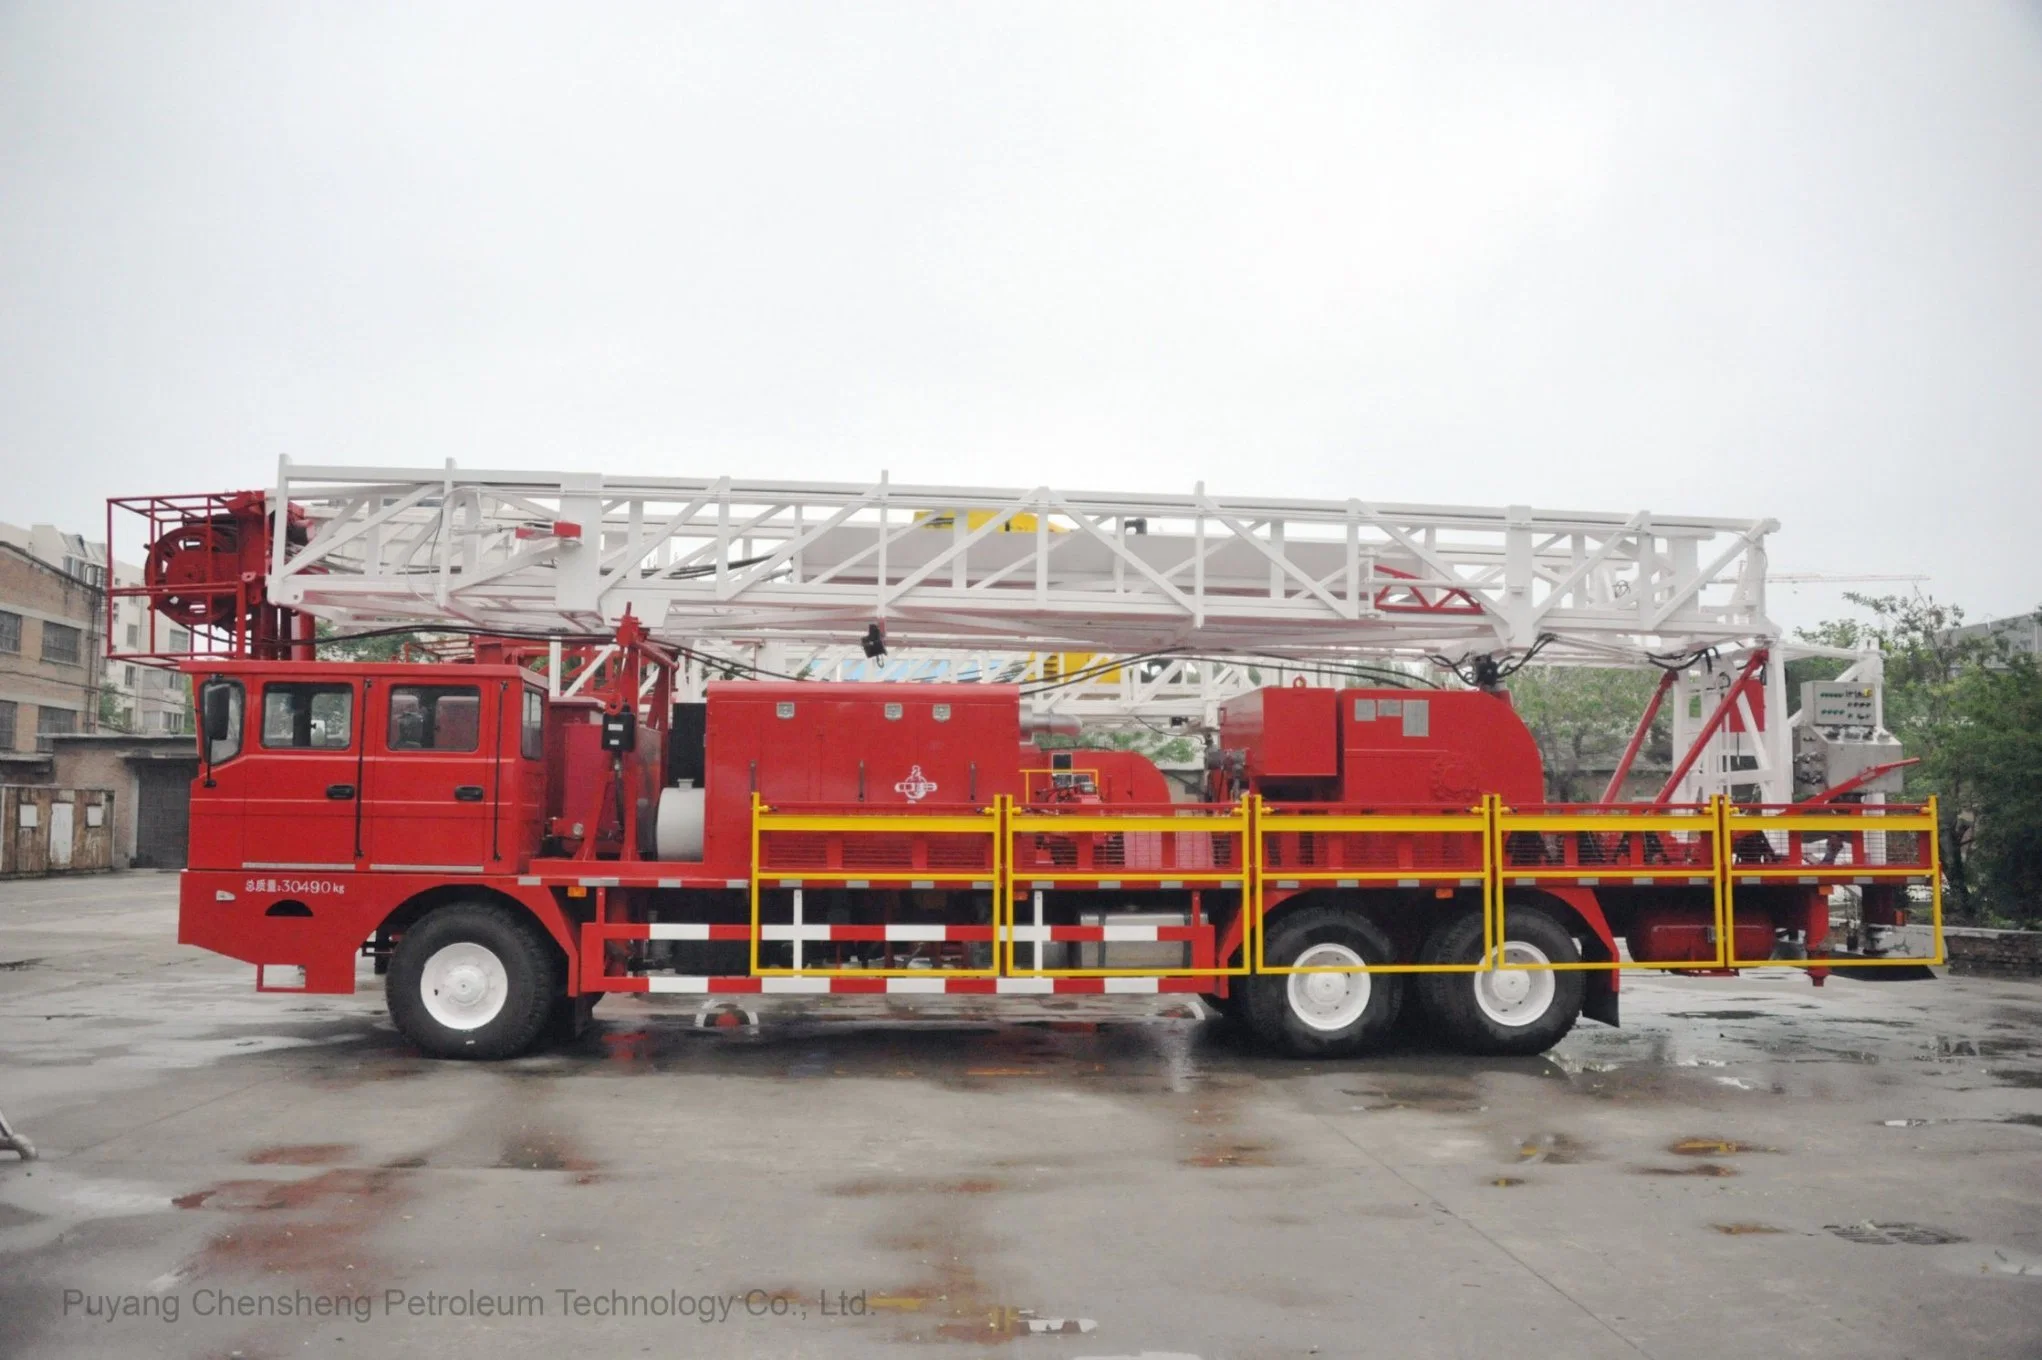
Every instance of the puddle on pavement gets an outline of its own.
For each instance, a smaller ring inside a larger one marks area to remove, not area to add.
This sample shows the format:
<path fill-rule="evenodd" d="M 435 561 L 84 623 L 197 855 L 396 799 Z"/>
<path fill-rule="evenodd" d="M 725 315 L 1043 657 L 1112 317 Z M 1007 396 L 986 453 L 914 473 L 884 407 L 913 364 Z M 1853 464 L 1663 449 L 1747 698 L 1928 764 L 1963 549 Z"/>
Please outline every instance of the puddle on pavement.
<path fill-rule="evenodd" d="M 1788 1230 L 1767 1224 L 1752 1222 L 1735 1222 L 1710 1224 L 1714 1231 L 1724 1235 L 1734 1236 L 1783 1234 Z"/>
<path fill-rule="evenodd" d="M 1510 1159 L 1520 1164 L 1570 1165 L 1594 1159 L 1585 1143 L 1564 1133 L 1541 1133 L 1522 1138 L 1517 1141 Z"/>
<path fill-rule="evenodd" d="M 1871 1245 L 1903 1244 L 1907 1245 L 1934 1246 L 1966 1242 L 1966 1238 L 1958 1234 L 1930 1226 L 1904 1222 L 1878 1222 L 1866 1220 L 1858 1223 L 1825 1225 L 1825 1231 L 1850 1242 Z"/>
<path fill-rule="evenodd" d="M 1374 1061 L 1343 1074 L 1360 1080 L 1338 1088 L 1341 1094 L 1360 1102 L 1353 1108 L 1370 1113 L 1405 1109 L 1434 1114 L 1474 1114 L 1486 1108 L 1477 1071 L 1451 1071 L 1449 1065 L 1461 1060 L 1446 1058 L 1420 1066 L 1405 1061 L 1400 1065 L 1387 1065 Z M 1508 1067 L 1501 1064 L 1484 1070 L 1509 1071 Z M 1539 1066 L 1550 1066 L 1539 1059 Z"/>
<path fill-rule="evenodd" d="M 338 1196 L 348 1197 L 380 1193 L 393 1175 L 387 1169 L 337 1169 L 299 1180 L 244 1179 L 223 1181 L 209 1188 L 174 1197 L 172 1204 L 181 1209 L 202 1209 L 235 1213 L 301 1209 Z"/>
<path fill-rule="evenodd" d="M 1775 1013 L 1766 1011 L 1729 1009 L 1706 1011 L 1685 1011 L 1667 1012 L 1665 1018 L 1695 1020 L 1724 1020 L 1779 1019 Z"/>
<path fill-rule="evenodd" d="M 359 1062 L 321 1064 L 311 1068 L 308 1074 L 313 1084 L 324 1089 L 346 1090 L 365 1084 L 415 1079 L 434 1071 L 438 1065 L 426 1059 L 379 1059 Z"/>
<path fill-rule="evenodd" d="M 297 1181 L 228 1181 L 182 1198 L 198 1211 L 245 1215 L 211 1239 L 173 1274 L 178 1278 L 238 1273 L 251 1276 L 290 1275 L 329 1292 L 353 1292 L 364 1280 L 376 1278 L 379 1265 L 366 1243 L 370 1233 L 388 1222 L 410 1193 L 403 1171 L 337 1168 Z"/>
<path fill-rule="evenodd" d="M 1272 1164 L 1268 1149 L 1260 1144 L 1236 1143 L 1182 1158 L 1182 1165 L 1199 1168 L 1266 1167 Z"/>
<path fill-rule="evenodd" d="M 565 1051 L 573 1060 L 569 1070 L 626 1076 L 646 1069 L 757 1078 L 762 1080 L 897 1079 L 932 1081 L 963 1091 L 983 1091 L 1008 1082 L 1032 1080 L 1127 1091 L 1186 1091 L 1211 1078 L 1217 1069 L 1242 1067 L 1256 1058 L 1199 1042 L 1197 1021 L 1134 1017 L 1125 1022 L 1005 1022 L 968 1016 L 832 1016 L 779 1011 L 760 1029 L 701 1029 L 651 1022 L 616 1031 L 596 1027 Z"/>
<path fill-rule="evenodd" d="M 992 1194 L 1004 1188 L 1004 1182 L 993 1178 L 981 1177 L 942 1181 L 869 1177 L 840 1183 L 828 1188 L 827 1193 L 838 1197 L 861 1198 L 885 1195 L 929 1194 L 962 1195 Z"/>
<path fill-rule="evenodd" d="M 505 1140 L 495 1164 L 496 1169 L 581 1173 L 578 1184 L 593 1184 L 600 1164 L 582 1155 L 571 1139 L 557 1134 L 544 1132 L 530 1133 L 522 1132 Z"/>
<path fill-rule="evenodd" d="M 343 1160 L 356 1150 L 350 1144 L 301 1144 L 265 1147 L 250 1154 L 246 1159 L 250 1164 L 306 1166 L 328 1165 Z"/>
<path fill-rule="evenodd" d="M 1979 1058 L 2024 1055 L 2035 1051 L 2035 1044 L 2028 1040 L 1979 1038 L 1963 1036 L 1935 1036 L 1922 1043 L 1923 1052 L 1917 1056 L 1921 1061 L 1938 1061 L 1956 1058 Z"/>
<path fill-rule="evenodd" d="M 953 1341 L 997 1346 L 1019 1336 L 1091 1333 L 1097 1326 L 1091 1319 L 1049 1315 L 1038 1309 L 1006 1303 L 982 1281 L 973 1262 L 982 1243 L 969 1222 L 954 1217 L 934 1218 L 917 1213 L 908 1223 L 879 1232 L 874 1243 L 884 1250 L 917 1258 L 913 1282 L 894 1288 L 871 1290 L 866 1297 L 867 1317 L 895 1323 L 900 1329 L 897 1339 L 903 1342 Z M 816 1290 L 801 1291 L 801 1297 L 815 1298 Z"/>
<path fill-rule="evenodd" d="M 36 957 L 14 960 L 8 960 L 0 961 L 0 972 L 17 971 L 22 971 L 34 968 L 45 962 L 44 958 Z"/>
<path fill-rule="evenodd" d="M 1736 1168 L 1724 1164 L 1705 1162 L 1683 1167 L 1665 1167 L 1647 1166 L 1633 1168 L 1633 1174 L 1664 1177 L 1730 1178 L 1739 1174 Z"/>
<path fill-rule="evenodd" d="M 2042 1089 L 2042 1070 L 2010 1069 L 1990 1069 L 1987 1074 L 2003 1085 L 2029 1089 Z"/>
<path fill-rule="evenodd" d="M 1498 1176 L 1489 1180 L 1488 1185 L 1504 1188 L 1521 1186 L 1527 1183 L 1523 1178 L 1507 1176 Z"/>
<path fill-rule="evenodd" d="M 1747 1153 L 1773 1153 L 1778 1149 L 1740 1141 L 1707 1136 L 1682 1138 L 1669 1145 L 1667 1150 L 1675 1155 L 1693 1157 L 1717 1157 L 1739 1155 Z"/>

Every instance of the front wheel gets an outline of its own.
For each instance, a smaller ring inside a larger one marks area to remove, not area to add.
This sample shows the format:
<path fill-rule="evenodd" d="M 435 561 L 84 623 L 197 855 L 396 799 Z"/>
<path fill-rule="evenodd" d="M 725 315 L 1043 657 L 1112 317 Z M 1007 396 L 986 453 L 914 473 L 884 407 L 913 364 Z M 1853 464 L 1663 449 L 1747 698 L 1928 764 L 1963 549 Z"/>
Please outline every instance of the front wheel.
<path fill-rule="evenodd" d="M 1236 980 L 1244 991 L 1242 1011 L 1251 1029 L 1265 1042 L 1297 1057 L 1347 1057 L 1378 1046 L 1394 1025 L 1402 1000 L 1402 977 L 1356 971 L 1328 971 L 1259 976 Z M 1275 966 L 1352 969 L 1395 962 L 1389 938 L 1364 917 L 1331 908 L 1307 908 L 1281 921 L 1264 951 L 1267 962 Z"/>
<path fill-rule="evenodd" d="M 1508 907 L 1505 920 L 1501 967 L 1489 971 L 1423 974 L 1418 987 L 1422 1006 L 1457 1048 L 1483 1055 L 1531 1055 L 1547 1051 L 1570 1031 L 1580 1014 L 1586 989 L 1585 975 L 1578 971 L 1557 971 L 1543 965 L 1580 963 L 1581 953 L 1570 933 L 1548 913 L 1531 907 Z M 1428 939 L 1420 955 L 1429 964 L 1475 964 L 1483 959 L 1483 922 L 1480 912 L 1469 912 L 1441 924 Z"/>
<path fill-rule="evenodd" d="M 543 1032 L 563 987 L 558 958 L 538 929 L 507 908 L 481 903 L 458 903 L 436 909 L 410 926 L 396 945 L 385 987 L 390 1016 L 405 1037 L 429 1054 L 442 1058 L 491 1060 L 514 1057 L 530 1049 Z"/>

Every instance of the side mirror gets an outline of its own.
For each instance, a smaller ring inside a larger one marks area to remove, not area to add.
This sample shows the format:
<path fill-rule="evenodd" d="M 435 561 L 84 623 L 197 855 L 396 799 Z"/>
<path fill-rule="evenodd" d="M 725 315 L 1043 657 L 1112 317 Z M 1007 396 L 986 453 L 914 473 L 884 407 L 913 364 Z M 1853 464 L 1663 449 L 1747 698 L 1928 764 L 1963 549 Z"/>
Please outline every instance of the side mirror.
<path fill-rule="evenodd" d="M 204 734 L 208 743 L 230 740 L 234 734 L 231 729 L 232 719 L 232 693 L 226 685 L 207 685 L 202 692 L 203 720 Z"/>

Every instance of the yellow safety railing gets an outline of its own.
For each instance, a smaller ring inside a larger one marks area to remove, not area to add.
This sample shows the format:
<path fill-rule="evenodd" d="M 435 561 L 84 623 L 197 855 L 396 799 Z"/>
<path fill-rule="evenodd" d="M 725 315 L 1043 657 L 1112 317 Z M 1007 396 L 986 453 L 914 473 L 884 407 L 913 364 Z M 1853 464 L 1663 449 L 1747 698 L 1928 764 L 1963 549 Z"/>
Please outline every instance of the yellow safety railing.
<path fill-rule="evenodd" d="M 999 975 L 999 903 L 1004 876 L 1003 828 L 1009 801 L 1003 796 L 991 807 L 959 814 L 872 812 L 846 813 L 780 812 L 752 794 L 750 895 L 750 967 L 753 976 L 876 977 L 927 975 L 929 969 L 852 966 L 763 967 L 759 959 L 763 935 L 762 891 L 778 888 L 799 893 L 809 887 L 938 887 L 979 886 L 991 892 L 994 899 L 991 964 L 986 968 L 943 969 L 950 977 L 991 977 Z M 955 835 L 986 838 L 989 844 L 984 864 L 967 867 L 909 866 L 905 867 L 792 864 L 763 855 L 767 837 L 788 833 L 810 833 L 847 837 Z"/>
<path fill-rule="evenodd" d="M 1258 974 L 1333 973 L 1473 973 L 1494 968 L 1499 947 L 1501 916 L 1495 873 L 1497 799 L 1492 794 L 1466 813 L 1356 814 L 1269 811 L 1261 799 L 1256 799 L 1256 865 L 1253 916 L 1253 971 Z M 1483 922 L 1482 958 L 1468 963 L 1279 966 L 1265 959 L 1263 920 L 1270 886 L 1286 891 L 1314 886 L 1358 887 L 1366 883 L 1413 887 L 1452 880 L 1456 888 L 1470 878 L 1477 879 Z M 1310 868 L 1287 864 L 1273 871 L 1268 866 L 1269 838 L 1286 834 L 1399 838 L 1401 850 L 1410 850 L 1416 837 L 1474 836 L 1482 848 L 1479 864 L 1452 863 L 1450 854 L 1442 853 L 1438 864 L 1418 864 L 1415 855 L 1398 856 L 1408 861 L 1386 866 L 1368 864 Z"/>
<path fill-rule="evenodd" d="M 991 890 L 990 963 L 984 968 L 943 969 L 946 976 L 1104 977 L 1284 975 L 1298 973 L 1467 973 L 1487 971 L 1714 970 L 1772 965 L 1815 968 L 1919 965 L 1945 963 L 1939 830 L 1934 800 L 1920 809 L 1863 804 L 1824 809 L 1737 807 L 1718 797 L 1705 806 L 1674 809 L 1508 808 L 1493 794 L 1465 812 L 1319 812 L 1297 805 L 1272 809 L 1257 795 L 1228 808 L 1146 812 L 1017 806 L 1008 794 L 973 812 L 778 811 L 754 794 L 751 825 L 750 950 L 753 976 L 916 976 L 928 969 L 846 966 L 762 967 L 763 892 L 809 887 L 917 887 Z M 1044 934 L 1032 933 L 1032 967 L 1019 966 L 1018 905 L 1024 894 L 1053 888 L 1112 889 L 1237 890 L 1241 893 L 1242 961 L 1204 966 L 1124 968 L 1044 968 Z M 1435 887 L 1444 893 L 1479 888 L 1484 949 L 1472 962 L 1288 966 L 1269 964 L 1264 952 L 1269 895 L 1329 887 Z M 1708 888 L 1712 952 L 1707 958 L 1511 962 L 1504 957 L 1507 893 L 1511 888 L 1564 889 Z M 1933 949 L 1929 957 L 1740 959 L 1735 942 L 1736 886 L 1910 883 L 1929 884 Z M 985 838 L 986 854 L 972 865 L 859 866 L 776 861 L 767 839 L 787 832 L 851 838 L 936 836 Z M 1903 851 L 1896 862 L 1886 856 L 1889 835 L 1920 838 L 1893 844 Z M 1480 863 L 1466 857 L 1460 837 L 1476 837 Z M 1135 857 L 1129 836 L 1154 836 Z M 1068 861 L 1042 858 L 1052 842 Z M 1195 845 L 1172 837 L 1206 837 L 1203 853 Z M 1302 837 L 1324 837 L 1304 855 Z"/>
<path fill-rule="evenodd" d="M 1938 805 L 1933 796 L 1916 809 L 1865 803 L 1824 811 L 1733 806 L 1726 812 L 1725 867 L 1722 883 L 1725 920 L 1734 927 L 1736 887 L 1786 883 L 1841 886 L 1905 885 L 1925 878 L 1930 895 L 1931 954 L 1876 957 L 1742 960 L 1735 956 L 1733 927 L 1727 967 L 1752 967 L 1760 964 L 1820 969 L 1844 961 L 1850 968 L 1940 965 L 1946 962 Z M 1752 835 L 1764 836 L 1769 857 L 1752 863 L 1737 860 L 1739 842 Z M 1917 836 L 1917 850 L 1898 864 L 1885 856 L 1893 848 L 1887 837 Z M 1823 844 L 1823 859 L 1810 858 L 1811 840 Z M 1787 839 L 1783 852 L 1772 844 L 1776 836 Z M 1838 851 L 1847 848 L 1853 858 L 1841 861 Z M 1876 848 L 1881 858 L 1869 858 Z"/>
<path fill-rule="evenodd" d="M 1724 801 L 1719 795 L 1707 804 L 1678 809 L 1590 811 L 1563 809 L 1518 812 L 1498 804 L 1493 845 L 1496 869 L 1499 931 L 1504 923 L 1503 897 L 1512 887 L 1708 887 L 1711 897 L 1710 958 L 1646 959 L 1534 963 L 1499 960 L 1498 967 L 1523 971 L 1599 971 L 1611 969 L 1721 971 L 1729 966 Z M 1672 838 L 1673 846 L 1660 845 L 1654 859 L 1650 839 Z M 1528 858 L 1522 848 L 1536 842 L 1542 853 Z"/>
<path fill-rule="evenodd" d="M 1018 904 L 1025 891 L 1040 905 L 1041 892 L 1061 887 L 1094 888 L 1105 886 L 1161 887 L 1175 890 L 1232 889 L 1241 892 L 1244 913 L 1250 911 L 1254 892 L 1253 806 L 1247 799 L 1223 812 L 1198 805 L 1183 805 L 1178 811 L 1129 814 L 1095 811 L 1088 805 L 1080 812 L 1008 805 L 1002 839 L 1006 918 L 1001 932 L 1003 968 L 1011 975 L 1032 977 L 1237 976 L 1250 972 L 1244 936 L 1243 963 L 1133 968 L 1049 968 L 1042 965 L 1044 939 L 1034 937 L 1030 968 L 1015 963 L 1018 940 Z M 1063 865 L 1016 853 L 1023 838 L 1052 841 L 1068 847 L 1074 862 Z M 1119 837 L 1118 863 L 1099 863 L 1100 837 Z M 1149 862 L 1143 863 L 1125 838 L 1151 836 Z"/>

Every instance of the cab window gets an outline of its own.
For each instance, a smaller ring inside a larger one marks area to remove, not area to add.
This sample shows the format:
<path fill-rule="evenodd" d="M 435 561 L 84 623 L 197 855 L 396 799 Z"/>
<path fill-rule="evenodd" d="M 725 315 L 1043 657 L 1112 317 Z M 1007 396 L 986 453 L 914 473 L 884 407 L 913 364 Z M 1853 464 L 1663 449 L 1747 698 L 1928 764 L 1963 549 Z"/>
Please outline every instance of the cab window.
<path fill-rule="evenodd" d="M 271 683 L 263 688 L 262 746 L 273 749 L 346 749 L 352 742 L 352 686 L 314 683 Z"/>
<path fill-rule="evenodd" d="M 481 699 L 479 687 L 450 685 L 394 685 L 390 691 L 387 736 L 390 751 L 472 752 L 478 749 Z"/>
<path fill-rule="evenodd" d="M 532 760 L 542 760 L 544 753 L 544 728 L 545 700 L 543 694 L 535 689 L 525 688 L 524 693 L 521 732 L 521 753 L 524 758 Z"/>

